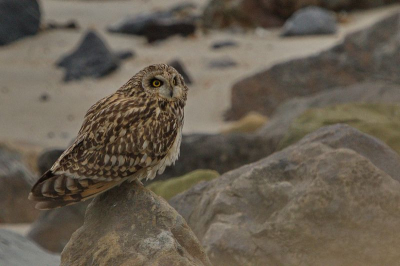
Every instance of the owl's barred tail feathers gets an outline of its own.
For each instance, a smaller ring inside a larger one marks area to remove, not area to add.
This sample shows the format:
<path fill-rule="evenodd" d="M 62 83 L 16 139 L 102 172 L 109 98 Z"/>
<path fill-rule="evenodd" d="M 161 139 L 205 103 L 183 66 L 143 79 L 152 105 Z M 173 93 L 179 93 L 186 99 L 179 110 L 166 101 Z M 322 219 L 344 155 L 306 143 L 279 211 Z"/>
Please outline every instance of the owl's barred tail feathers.
<path fill-rule="evenodd" d="M 39 201 L 35 206 L 36 209 L 45 210 L 62 207 L 84 201 L 110 189 L 121 183 L 121 180 L 117 181 L 99 181 L 88 179 L 76 179 L 68 177 L 64 175 L 55 175 L 48 170 L 37 182 L 33 187 L 29 195 L 28 199 L 34 201 Z"/>

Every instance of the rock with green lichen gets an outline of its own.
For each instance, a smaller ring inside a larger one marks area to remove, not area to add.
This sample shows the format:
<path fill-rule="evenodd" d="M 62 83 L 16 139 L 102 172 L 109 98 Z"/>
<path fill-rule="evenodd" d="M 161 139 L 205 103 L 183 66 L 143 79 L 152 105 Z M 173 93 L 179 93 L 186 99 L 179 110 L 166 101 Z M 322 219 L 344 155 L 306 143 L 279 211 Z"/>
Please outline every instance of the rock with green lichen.
<path fill-rule="evenodd" d="M 169 179 L 164 181 L 158 181 L 154 182 L 146 187 L 151 190 L 160 196 L 168 200 L 178 194 L 189 189 L 193 186 L 200 182 L 204 181 L 208 181 L 213 179 L 219 176 L 219 173 L 213 170 L 195 170 L 183 176 Z"/>
<path fill-rule="evenodd" d="M 293 121 L 288 131 L 279 144 L 280 149 L 284 148 L 296 142 L 308 134 L 324 126 L 342 123 L 347 124 L 367 134 L 371 135 L 380 139 L 394 150 L 400 153 L 400 105 L 370 104 L 345 104 L 321 108 L 309 109 Z"/>

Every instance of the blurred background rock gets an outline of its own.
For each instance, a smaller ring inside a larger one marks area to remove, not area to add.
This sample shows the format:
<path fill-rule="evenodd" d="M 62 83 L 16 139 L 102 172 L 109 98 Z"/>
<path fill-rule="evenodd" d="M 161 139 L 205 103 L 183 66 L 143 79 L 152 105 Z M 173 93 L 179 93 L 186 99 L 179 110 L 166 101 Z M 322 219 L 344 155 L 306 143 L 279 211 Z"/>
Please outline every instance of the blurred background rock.
<path fill-rule="evenodd" d="M 75 231 L 82 226 L 89 202 L 39 213 L 27 199 L 31 184 L 49 168 L 74 139 L 87 109 L 99 99 L 113 92 L 144 66 L 155 63 L 169 63 L 181 71 L 190 88 L 185 114 L 185 121 L 180 160 L 152 182 L 143 182 L 153 191 L 166 199 L 185 219 L 203 247 L 194 246 L 196 252 L 203 248 L 214 265 L 394 265 L 400 261 L 396 227 L 399 223 L 400 111 L 400 0 L 333 1 L 311 0 L 288 1 L 276 0 L 196 0 L 134 1 L 0 0 L 0 226 L 15 233 L 0 229 L 0 265 L 14 265 L 29 260 L 35 265 L 58 265 L 59 256 Z M 121 237 L 111 229 L 116 225 L 129 229 L 132 219 L 106 220 L 105 237 Z M 188 247 L 187 260 L 207 264 L 207 260 Z M 170 246 L 161 240 L 154 248 L 161 254 L 168 254 Z M 175 243 L 191 243 L 193 236 L 189 231 L 186 239 L 177 239 Z M 158 224 L 156 228 L 147 228 L 155 234 L 166 228 Z M 76 236 L 69 246 L 80 249 Z M 72 259 L 67 249 L 64 258 Z M 136 255 L 123 259 L 135 261 Z M 154 209 L 149 215 L 160 216 Z M 166 202 L 157 197 L 162 207 Z M 87 244 L 91 239 L 78 239 Z"/>

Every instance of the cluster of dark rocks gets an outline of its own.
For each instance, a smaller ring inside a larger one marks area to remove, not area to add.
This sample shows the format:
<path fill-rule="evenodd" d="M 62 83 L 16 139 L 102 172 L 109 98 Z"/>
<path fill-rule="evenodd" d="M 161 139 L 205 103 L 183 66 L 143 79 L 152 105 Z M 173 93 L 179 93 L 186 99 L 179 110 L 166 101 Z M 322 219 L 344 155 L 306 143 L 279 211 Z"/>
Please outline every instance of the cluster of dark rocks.
<path fill-rule="evenodd" d="M 283 26 L 281 36 L 288 36 L 326 34 L 334 34 L 337 30 L 337 20 L 334 11 L 375 7 L 381 5 L 396 2 L 395 0 L 377 1 L 336 1 L 332 3 L 325 1 L 293 1 L 289 3 L 280 0 L 276 0 L 266 3 L 259 0 L 243 0 L 235 4 L 231 1 L 211 0 L 202 14 L 194 3 L 185 2 L 164 10 L 146 14 L 126 17 L 107 28 L 108 32 L 126 34 L 145 37 L 148 43 L 160 42 L 173 36 L 189 37 L 195 34 L 196 30 L 200 27 L 204 29 L 234 27 L 260 27 Z M 56 65 L 65 69 L 64 81 L 78 80 L 85 77 L 100 78 L 112 73 L 119 68 L 122 60 L 132 57 L 136 54 L 132 51 L 112 52 L 99 34 L 89 30 L 83 37 L 81 42 L 73 52 L 60 58 Z M 34 35 L 39 31 L 41 14 L 38 1 L 14 0 L 1 0 L 0 5 L 0 45 L 4 45 L 29 35 Z M 220 69 L 235 67 L 238 63 L 230 58 L 217 58 L 208 63 L 206 67 Z M 64 23 L 53 22 L 46 23 L 43 29 L 75 29 L 80 27 L 76 21 L 68 21 Z M 237 42 L 229 41 L 217 42 L 211 46 L 212 50 L 236 46 Z"/>
<path fill-rule="evenodd" d="M 98 78 L 104 77 L 119 68 L 121 61 L 132 57 L 136 54 L 132 51 L 119 51 L 115 52 L 110 49 L 102 37 L 96 31 L 90 30 L 85 32 L 80 42 L 74 50 L 68 54 L 61 57 L 56 64 L 59 67 L 65 68 L 64 81 L 78 80 L 85 77 Z M 197 7 L 191 3 L 182 3 L 171 8 L 165 11 L 152 13 L 135 17 L 128 17 L 108 28 L 108 32 L 117 33 L 131 34 L 145 37 L 149 43 L 163 40 L 176 35 L 186 37 L 193 35 L 196 30 L 199 18 L 194 12 Z M 41 13 L 39 3 L 35 0 L 30 1 L 24 0 L 2 0 L 0 3 L 0 45 L 5 45 L 30 35 L 34 35 L 39 32 L 41 24 Z M 52 21 L 43 24 L 42 29 L 46 30 L 61 29 L 78 29 L 80 25 L 75 21 L 71 20 L 63 23 Z M 175 65 L 184 69 L 181 62 L 175 61 Z M 190 84 L 191 80 L 187 74 L 185 77 Z"/>

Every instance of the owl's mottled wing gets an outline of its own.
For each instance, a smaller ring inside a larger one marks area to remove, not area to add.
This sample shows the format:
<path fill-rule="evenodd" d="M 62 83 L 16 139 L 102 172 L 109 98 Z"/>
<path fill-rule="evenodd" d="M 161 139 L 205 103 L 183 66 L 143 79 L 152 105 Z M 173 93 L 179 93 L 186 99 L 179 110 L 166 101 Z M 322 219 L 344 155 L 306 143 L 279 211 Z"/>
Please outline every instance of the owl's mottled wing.
<path fill-rule="evenodd" d="M 46 202 L 38 205 L 39 208 L 50 208 L 65 205 L 91 197 L 118 184 L 125 179 L 133 176 L 141 178 L 146 177 L 148 169 L 163 160 L 172 146 L 178 134 L 179 123 L 173 115 L 165 112 L 160 112 L 155 101 L 150 99 L 146 102 L 141 99 L 122 98 L 116 94 L 102 100 L 91 108 L 88 112 L 78 136 L 73 145 L 65 151 L 53 166 L 35 185 L 30 196 L 31 199 Z"/>

